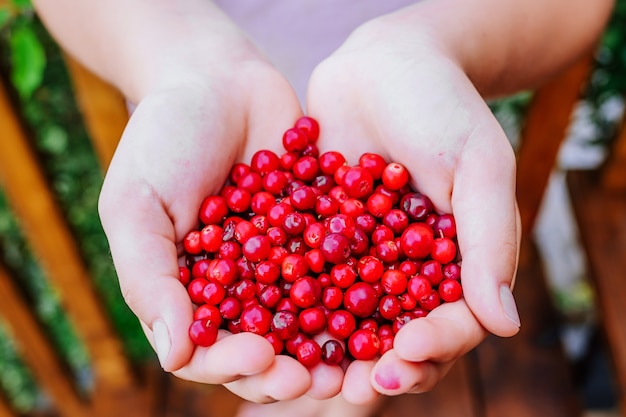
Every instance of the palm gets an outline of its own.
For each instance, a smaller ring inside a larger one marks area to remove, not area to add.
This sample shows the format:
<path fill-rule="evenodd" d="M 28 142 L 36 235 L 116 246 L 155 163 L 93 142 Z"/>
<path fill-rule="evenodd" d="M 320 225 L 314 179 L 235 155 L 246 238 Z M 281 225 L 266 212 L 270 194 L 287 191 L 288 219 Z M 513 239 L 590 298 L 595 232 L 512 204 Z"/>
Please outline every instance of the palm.
<path fill-rule="evenodd" d="M 514 195 L 514 161 L 509 143 L 483 100 L 463 73 L 449 62 L 432 55 L 423 60 L 394 59 L 394 52 L 365 49 L 340 50 L 318 67 L 311 80 L 307 105 L 309 113 L 318 119 L 323 130 L 319 145 L 322 150 L 334 149 L 343 152 L 353 164 L 363 152 L 376 152 L 409 168 L 414 186 L 430 197 L 439 212 L 450 212 L 456 216 L 460 249 L 463 256 L 463 279 L 466 302 L 444 305 L 432 312 L 428 319 L 411 322 L 396 337 L 395 347 L 377 363 L 359 364 L 348 369 L 343 391 L 347 398 L 364 400 L 362 380 L 370 380 L 378 391 L 389 394 L 414 390 L 423 391 L 431 388 L 447 371 L 454 360 L 478 344 L 486 334 L 484 328 L 502 335 L 511 335 L 517 330 L 493 315 L 493 303 L 499 303 L 498 284 L 510 284 L 515 268 L 517 249 L 516 209 Z M 381 375 L 398 377 L 401 387 L 396 390 L 385 389 Z M 379 60 L 364 59 L 372 56 L 384 56 Z M 370 398 L 377 394 L 370 388 Z"/>

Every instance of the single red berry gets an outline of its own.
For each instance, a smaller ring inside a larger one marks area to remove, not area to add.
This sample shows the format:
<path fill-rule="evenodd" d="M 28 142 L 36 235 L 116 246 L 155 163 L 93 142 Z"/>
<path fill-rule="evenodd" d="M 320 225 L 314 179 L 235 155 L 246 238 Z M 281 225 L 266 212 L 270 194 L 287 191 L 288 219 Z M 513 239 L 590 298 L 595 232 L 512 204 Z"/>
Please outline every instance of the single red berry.
<path fill-rule="evenodd" d="M 268 309 L 275 311 L 276 307 L 282 298 L 282 290 L 278 286 L 274 285 L 268 285 L 259 293 L 258 298 L 259 304 Z"/>
<path fill-rule="evenodd" d="M 357 360 L 370 360 L 375 358 L 379 354 L 380 348 L 380 340 L 377 335 L 377 334 L 368 330 L 358 329 L 350 337 L 348 341 L 348 350 L 352 356 Z"/>
<path fill-rule="evenodd" d="M 433 289 L 430 294 L 426 297 L 418 300 L 420 306 L 427 311 L 431 311 L 441 304 L 441 299 L 437 290 Z"/>
<path fill-rule="evenodd" d="M 350 246 L 351 254 L 355 257 L 359 257 L 364 255 L 367 253 L 370 246 L 370 242 L 368 237 L 366 233 L 360 229 L 357 228 L 352 239 L 350 241 Z"/>
<path fill-rule="evenodd" d="M 373 153 L 364 153 L 359 159 L 359 166 L 368 170 L 371 174 L 375 181 L 381 179 L 383 171 L 387 165 L 387 163 L 383 157 L 377 154 Z"/>
<path fill-rule="evenodd" d="M 430 254 L 433 259 L 443 264 L 446 264 L 452 261 L 456 258 L 457 250 L 456 244 L 453 241 L 453 240 L 447 237 L 442 237 L 434 239 L 433 247 Z"/>
<path fill-rule="evenodd" d="M 378 244 L 387 241 L 392 241 L 394 238 L 394 233 L 392 229 L 385 225 L 381 224 L 381 225 L 376 226 L 374 230 L 371 235 L 371 239 L 373 244 Z"/>
<path fill-rule="evenodd" d="M 380 354 L 381 356 L 393 348 L 394 338 L 395 337 L 391 337 L 387 336 L 385 337 L 379 337 L 380 341 Z"/>
<path fill-rule="evenodd" d="M 434 287 L 439 284 L 443 278 L 443 272 L 441 264 L 438 261 L 432 260 L 423 263 L 420 269 L 420 274 L 429 280 Z"/>
<path fill-rule="evenodd" d="M 199 212 L 200 221 L 204 224 L 220 224 L 228 214 L 228 206 L 224 197 L 220 196 L 207 196 L 202 203 Z"/>
<path fill-rule="evenodd" d="M 275 197 L 269 192 L 265 191 L 261 191 L 253 195 L 251 199 L 250 208 L 253 213 L 260 215 L 265 215 L 268 211 L 275 203 Z"/>
<path fill-rule="evenodd" d="M 250 166 L 253 171 L 263 174 L 280 169 L 280 158 L 273 152 L 269 150 L 260 150 L 253 155 L 251 161 Z"/>
<path fill-rule="evenodd" d="M 398 163 L 392 162 L 387 165 L 384 169 L 381 176 L 382 181 L 385 186 L 392 190 L 399 190 L 405 186 L 408 182 L 409 178 L 409 174 L 407 169 L 402 165 Z"/>
<path fill-rule="evenodd" d="M 290 200 L 293 207 L 297 210 L 301 211 L 305 211 L 314 209 L 317 198 L 316 194 L 311 187 L 305 185 L 293 191 L 290 195 Z"/>
<path fill-rule="evenodd" d="M 241 303 L 238 299 L 233 296 L 226 296 L 219 305 L 219 309 L 222 316 L 225 319 L 231 320 L 238 319 L 241 313 L 242 309 Z"/>
<path fill-rule="evenodd" d="M 284 348 L 284 343 L 275 333 L 271 332 L 268 333 L 264 335 L 264 337 L 272 346 L 276 355 L 277 355 L 281 354 Z"/>
<path fill-rule="evenodd" d="M 295 162 L 292 168 L 292 171 L 295 178 L 304 181 L 310 181 L 314 179 L 318 174 L 319 170 L 319 166 L 318 162 L 316 158 L 312 156 L 303 156 Z"/>
<path fill-rule="evenodd" d="M 285 172 L 277 170 L 274 170 L 267 173 L 263 176 L 263 189 L 268 192 L 276 196 L 281 196 L 287 187 L 289 183 L 289 179 Z"/>
<path fill-rule="evenodd" d="M 316 307 L 310 307 L 303 310 L 299 313 L 298 319 L 300 330 L 304 333 L 308 335 L 315 335 L 321 333 L 326 327 L 326 317 L 324 313 L 320 308 Z"/>
<path fill-rule="evenodd" d="M 243 189 L 247 191 L 252 195 L 262 191 L 263 187 L 263 181 L 262 177 L 259 173 L 255 172 L 251 172 L 241 177 L 237 184 L 237 188 Z"/>
<path fill-rule="evenodd" d="M 359 200 L 355 198 L 348 198 L 340 204 L 340 213 L 354 218 L 366 212 L 366 206 Z"/>
<path fill-rule="evenodd" d="M 257 235 L 249 238 L 242 246 L 242 252 L 245 257 L 252 262 L 257 263 L 261 261 L 266 260 L 269 255 L 269 252 L 271 248 L 271 241 L 267 236 L 263 235 Z"/>
<path fill-rule="evenodd" d="M 456 225 L 454 217 L 450 214 L 442 214 L 437 217 L 433 223 L 433 228 L 435 235 L 445 237 L 452 239 L 456 236 Z"/>
<path fill-rule="evenodd" d="M 282 226 L 283 229 L 287 234 L 292 236 L 301 235 L 304 230 L 306 226 L 306 222 L 304 217 L 301 213 L 297 212 L 293 212 L 285 215 Z"/>
<path fill-rule="evenodd" d="M 327 261 L 333 264 L 337 264 L 344 263 L 349 257 L 351 253 L 350 246 L 350 242 L 348 238 L 342 234 L 338 233 L 330 233 L 323 237 L 320 247 L 322 253 Z"/>
<path fill-rule="evenodd" d="M 235 188 L 226 198 L 227 205 L 230 210 L 236 213 L 243 213 L 249 210 L 252 196 L 249 191 L 241 188 Z"/>
<path fill-rule="evenodd" d="M 409 223 L 409 218 L 407 214 L 403 211 L 399 209 L 393 209 L 388 211 L 383 215 L 382 220 L 383 224 L 391 229 L 395 235 L 401 235 L 404 230 L 408 227 Z"/>
<path fill-rule="evenodd" d="M 377 258 L 373 256 L 364 256 L 360 258 L 357 264 L 357 271 L 359 276 L 362 280 L 366 282 L 373 283 L 379 281 L 384 271 L 384 266 L 382 262 Z"/>
<path fill-rule="evenodd" d="M 305 132 L 297 128 L 290 128 L 284 132 L 282 139 L 283 147 L 289 152 L 299 152 L 305 149 L 308 143 L 308 138 Z"/>
<path fill-rule="evenodd" d="M 207 304 L 203 304 L 194 311 L 193 317 L 193 321 L 202 319 L 205 320 L 211 320 L 213 324 L 219 327 L 222 322 L 222 317 L 220 312 L 217 306 Z"/>
<path fill-rule="evenodd" d="M 432 285 L 429 279 L 419 275 L 417 275 L 410 278 L 407 285 L 407 292 L 413 299 L 418 300 L 422 299 L 426 297 L 431 293 L 432 289 Z"/>
<path fill-rule="evenodd" d="M 290 298 L 299 308 L 306 308 L 315 305 L 321 298 L 321 287 L 315 279 L 309 276 L 304 276 L 297 279 L 292 285 L 290 291 Z"/>
<path fill-rule="evenodd" d="M 208 281 L 204 287 L 202 293 L 202 297 L 204 302 L 211 305 L 217 305 L 225 298 L 226 294 L 226 290 L 224 286 L 214 281 Z"/>
<path fill-rule="evenodd" d="M 244 163 L 235 163 L 231 169 L 229 176 L 230 181 L 234 184 L 238 183 L 240 178 L 251 172 L 251 170 L 250 166 Z"/>
<path fill-rule="evenodd" d="M 259 305 L 251 305 L 251 306 L 244 308 L 240 315 L 240 325 L 242 331 L 250 332 L 261 335 L 265 335 L 270 331 L 272 320 L 272 313 L 267 309 Z"/>
<path fill-rule="evenodd" d="M 211 346 L 217 339 L 218 334 L 219 324 L 215 324 L 212 320 L 199 319 L 193 321 L 189 329 L 189 335 L 191 340 L 195 345 L 205 347 Z"/>
<path fill-rule="evenodd" d="M 271 324 L 271 329 L 280 339 L 285 340 L 291 339 L 297 335 L 299 331 L 299 325 L 298 316 L 294 313 L 290 311 L 282 310 L 276 312 L 273 316 Z"/>
<path fill-rule="evenodd" d="M 306 262 L 309 267 L 309 270 L 317 274 L 323 272 L 325 265 L 325 259 L 321 250 L 319 249 L 311 249 L 305 253 L 304 257 Z"/>
<path fill-rule="evenodd" d="M 178 277 L 180 282 L 184 285 L 187 286 L 191 279 L 191 271 L 186 267 L 182 266 L 180 267 L 179 268 L 179 273 Z"/>
<path fill-rule="evenodd" d="M 357 282 L 345 290 L 343 303 L 346 310 L 347 310 L 356 316 L 360 318 L 371 316 L 375 311 L 378 305 L 378 295 L 371 284 L 364 282 Z"/>
<path fill-rule="evenodd" d="M 210 280 L 214 281 L 226 286 L 234 282 L 239 276 L 239 269 L 236 262 L 231 259 L 219 259 L 212 263 L 210 268 L 207 272 L 207 275 Z"/>
<path fill-rule="evenodd" d="M 408 278 L 404 273 L 398 270 L 387 270 L 382 274 L 381 281 L 385 293 L 395 295 L 399 295 L 405 292 L 407 285 Z"/>
<path fill-rule="evenodd" d="M 450 263 L 443 266 L 443 274 L 445 278 L 460 280 L 461 276 L 461 268 L 458 264 L 454 263 Z"/>
<path fill-rule="evenodd" d="M 361 320 L 357 328 L 360 329 L 367 330 L 376 333 L 378 333 L 378 321 L 372 317 L 368 317 Z M 379 313 L 374 313 L 377 314 Z"/>
<path fill-rule="evenodd" d="M 290 205 L 282 202 L 273 206 L 269 209 L 267 213 L 267 217 L 271 225 L 275 227 L 283 227 L 284 219 L 286 215 L 295 211 L 295 209 Z"/>
<path fill-rule="evenodd" d="M 400 251 L 395 241 L 391 240 L 379 243 L 376 247 L 376 256 L 381 260 L 386 263 L 392 263 L 397 261 L 400 255 Z"/>
<path fill-rule="evenodd" d="M 446 278 L 439 283 L 438 292 L 441 299 L 446 302 L 453 302 L 458 300 L 462 298 L 462 287 L 459 281 L 454 279 L 448 279 Z"/>
<path fill-rule="evenodd" d="M 285 152 L 280 158 L 280 166 L 282 170 L 287 171 L 291 171 L 292 168 L 294 163 L 298 160 L 300 156 L 298 153 L 294 152 Z"/>
<path fill-rule="evenodd" d="M 372 234 L 375 229 L 377 225 L 377 222 L 373 215 L 369 213 L 365 213 L 360 215 L 355 218 L 355 222 L 356 226 L 368 235 L 368 236 Z"/>
<path fill-rule="evenodd" d="M 319 167 L 321 172 L 328 175 L 333 175 L 340 167 L 345 165 L 346 161 L 344 156 L 340 153 L 335 151 L 330 151 L 320 155 L 318 159 L 319 163 Z"/>
<path fill-rule="evenodd" d="M 373 193 L 368 197 L 366 205 L 369 213 L 373 216 L 378 218 L 382 218 L 387 212 L 392 209 L 393 205 L 392 199 L 388 196 L 381 193 Z"/>
<path fill-rule="evenodd" d="M 303 116 L 298 118 L 294 124 L 294 127 L 304 132 L 310 143 L 316 142 L 319 136 L 320 130 L 319 124 L 314 118 L 307 116 Z"/>
<path fill-rule="evenodd" d="M 371 173 L 366 169 L 359 166 L 352 167 L 346 171 L 342 178 L 341 184 L 345 190 L 349 197 L 358 198 L 362 198 L 367 196 L 373 192 L 374 179 Z"/>
<path fill-rule="evenodd" d="M 329 217 L 338 213 L 340 205 L 338 201 L 331 197 L 327 195 L 322 195 L 317 198 L 315 206 L 315 213 L 324 218 Z"/>
<path fill-rule="evenodd" d="M 323 305 L 327 308 L 331 310 L 336 310 L 342 305 L 343 301 L 343 292 L 341 288 L 334 286 L 328 286 L 323 288 L 321 301 Z"/>
<path fill-rule="evenodd" d="M 284 280 L 288 282 L 293 282 L 300 278 L 305 276 L 309 272 L 309 267 L 303 255 L 292 253 L 285 256 L 282 261 L 281 268 L 281 273 Z"/>
<path fill-rule="evenodd" d="M 200 232 L 200 244 L 203 250 L 207 252 L 212 253 L 219 251 L 220 247 L 223 242 L 222 237 L 224 231 L 223 228 L 217 225 L 209 224 L 202 228 Z"/>
<path fill-rule="evenodd" d="M 414 223 L 405 229 L 401 236 L 400 243 L 403 252 L 409 259 L 420 259 L 424 258 L 430 254 L 434 241 L 434 236 L 431 228 L 423 223 Z"/>
<path fill-rule="evenodd" d="M 400 202 L 400 208 L 414 221 L 424 221 L 434 208 L 429 198 L 422 194 L 417 192 L 413 192 L 403 196 Z"/>
<path fill-rule="evenodd" d="M 322 358 L 322 352 L 321 348 L 318 343 L 313 340 L 308 339 L 303 341 L 298 347 L 296 353 L 297 360 L 304 366 L 307 368 L 311 368 L 320 363 Z"/>
<path fill-rule="evenodd" d="M 403 310 L 408 311 L 413 310 L 417 305 L 417 300 L 411 295 L 407 292 L 398 296 L 398 299 Z"/>
<path fill-rule="evenodd" d="M 322 346 L 322 361 L 329 365 L 338 365 L 344 360 L 345 352 L 340 342 L 331 339 L 325 342 Z"/>
<path fill-rule="evenodd" d="M 183 240 L 183 246 L 186 252 L 190 254 L 198 254 L 202 253 L 203 249 L 201 244 L 201 240 L 200 231 L 194 230 L 186 234 Z"/>
<path fill-rule="evenodd" d="M 382 317 L 388 320 L 394 320 L 403 310 L 401 304 L 397 296 L 391 295 L 387 295 L 382 297 L 379 303 L 378 311 L 379 311 Z"/>
<path fill-rule="evenodd" d="M 345 310 L 336 310 L 332 311 L 327 321 L 327 329 L 330 335 L 340 340 L 346 340 L 356 329 L 356 320 L 353 314 Z"/>

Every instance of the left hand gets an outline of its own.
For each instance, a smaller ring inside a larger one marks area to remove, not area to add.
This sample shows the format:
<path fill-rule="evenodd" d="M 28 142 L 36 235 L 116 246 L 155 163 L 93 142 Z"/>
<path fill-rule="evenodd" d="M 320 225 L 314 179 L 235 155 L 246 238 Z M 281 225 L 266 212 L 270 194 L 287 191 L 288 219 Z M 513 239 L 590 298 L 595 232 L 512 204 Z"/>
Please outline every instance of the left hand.
<path fill-rule="evenodd" d="M 436 211 L 454 214 L 457 224 L 458 242 L 462 256 L 462 277 L 464 300 L 441 305 L 424 318 L 411 321 L 397 335 L 392 349 L 375 362 L 355 361 L 346 371 L 341 394 L 351 403 L 364 403 L 371 401 L 380 393 L 389 395 L 430 390 L 442 379 L 455 360 L 480 343 L 489 331 L 500 336 L 512 336 L 519 330 L 519 320 L 511 291 L 517 264 L 520 227 L 515 197 L 515 157 L 507 138 L 485 102 L 455 59 L 427 35 L 410 38 L 396 28 L 374 23 L 357 30 L 340 49 L 317 67 L 310 81 L 307 106 L 309 114 L 320 122 L 322 129 L 319 145 L 320 151 L 337 150 L 347 156 L 349 164 L 355 164 L 363 152 L 377 152 L 387 160 L 401 163 L 409 169 L 414 187 L 431 198 Z"/>

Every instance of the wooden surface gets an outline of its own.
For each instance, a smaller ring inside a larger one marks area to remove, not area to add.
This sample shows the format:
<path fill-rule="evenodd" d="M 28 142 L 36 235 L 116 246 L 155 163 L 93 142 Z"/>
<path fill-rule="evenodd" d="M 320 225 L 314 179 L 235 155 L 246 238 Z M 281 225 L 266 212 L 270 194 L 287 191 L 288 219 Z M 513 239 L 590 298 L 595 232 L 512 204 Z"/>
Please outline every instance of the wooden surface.
<path fill-rule="evenodd" d="M 517 184 L 518 203 L 521 217 L 523 234 L 529 234 L 533 228 L 547 184 L 557 159 L 558 152 L 568 130 L 573 109 L 580 97 L 582 87 L 587 79 L 591 66 L 591 55 L 580 60 L 561 75 L 538 90 L 535 94 L 527 113 L 521 135 L 520 147 L 518 151 Z"/>
<path fill-rule="evenodd" d="M 615 191 L 626 191 L 626 126 L 623 124 L 619 134 L 612 146 L 607 160 L 603 167 L 602 171 L 601 186 L 605 189 Z"/>
<path fill-rule="evenodd" d="M 600 319 L 611 355 L 618 386 L 616 390 L 618 395 L 622 414 L 626 417 L 626 192 L 603 188 L 599 171 L 579 171 L 568 173 L 568 184 L 581 239 L 587 258 L 590 275 L 596 290 L 596 297 L 600 310 Z"/>
<path fill-rule="evenodd" d="M 60 295 L 62 303 L 88 350 L 98 382 L 113 386 L 129 387 L 135 382 L 129 362 L 124 354 L 121 343 L 112 328 L 90 282 L 89 274 L 85 267 L 76 243 L 49 187 L 35 155 L 29 145 L 29 141 L 25 131 L 17 118 L 11 102 L 0 83 L 0 126 L 2 126 L 2 141 L 0 141 L 0 181 L 8 201 L 18 218 L 24 234 L 40 261 L 47 275 Z"/>
<path fill-rule="evenodd" d="M 479 367 L 477 375 L 481 382 L 485 412 L 484 417 L 573 417 L 580 416 L 582 411 L 573 382 L 569 366 L 564 356 L 557 329 L 558 321 L 546 285 L 539 256 L 532 242 L 525 240 L 522 244 L 518 274 L 514 292 L 522 324 L 520 333 L 512 338 L 506 339 L 490 336 L 476 349 Z"/>
<path fill-rule="evenodd" d="M 15 415 L 13 411 L 6 401 L 6 400 L 4 396 L 0 394 L 0 417 L 15 417 Z"/>
<path fill-rule="evenodd" d="M 70 57 L 66 56 L 65 61 L 70 72 L 76 99 L 101 165 L 106 171 L 128 119 L 124 97 L 115 89 L 92 73 Z"/>
<path fill-rule="evenodd" d="M 86 415 L 87 408 L 78 394 L 67 365 L 59 357 L 33 313 L 32 307 L 24 299 L 5 269 L 0 266 L 0 315 L 7 320 L 11 334 L 14 338 L 23 359 L 44 391 L 51 397 L 63 415 L 70 417 L 81 417 Z"/>

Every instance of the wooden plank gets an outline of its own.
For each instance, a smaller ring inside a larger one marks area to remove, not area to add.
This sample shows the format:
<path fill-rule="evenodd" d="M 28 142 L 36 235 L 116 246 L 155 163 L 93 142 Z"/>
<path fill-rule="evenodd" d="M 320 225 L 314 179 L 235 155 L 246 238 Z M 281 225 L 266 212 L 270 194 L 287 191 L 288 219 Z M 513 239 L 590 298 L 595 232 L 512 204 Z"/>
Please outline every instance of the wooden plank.
<path fill-rule="evenodd" d="M 481 405 L 478 397 L 480 393 L 475 382 L 475 377 L 472 372 L 473 368 L 473 355 L 467 355 L 457 361 L 449 373 L 433 390 L 426 393 L 415 395 L 409 394 L 391 398 L 379 417 L 412 417 L 416 415 L 416 410 L 419 410 L 419 415 L 434 417 L 477 417 L 482 415 L 480 411 Z"/>
<path fill-rule="evenodd" d="M 6 401 L 5 397 L 2 395 L 0 395 L 0 417 L 15 417 L 17 416 L 13 411 L 12 409 Z"/>
<path fill-rule="evenodd" d="M 522 231 L 524 235 L 530 233 L 534 225 L 550 175 L 555 166 L 559 149 L 568 129 L 573 109 L 580 97 L 582 88 L 586 81 L 591 68 L 592 56 L 586 55 L 561 75 L 538 90 L 535 94 L 526 116 L 525 124 L 522 131 L 520 148 L 518 152 L 517 192 L 518 202 L 522 223 Z"/>
<path fill-rule="evenodd" d="M 531 242 L 526 240 L 523 242 L 515 294 L 522 323 L 520 334 L 507 339 L 490 336 L 476 349 L 478 358 L 480 379 L 484 396 L 485 417 L 573 417 L 583 415 L 569 366 L 564 355 L 558 334 L 557 319 L 543 276 L 539 256 Z"/>
<path fill-rule="evenodd" d="M 605 189 L 616 191 L 626 191 L 626 127 L 622 126 L 618 135 L 611 147 L 611 151 L 602 168 L 602 182 L 601 186 Z"/>
<path fill-rule="evenodd" d="M 21 223 L 23 231 L 34 251 L 40 259 L 45 271 L 55 287 L 59 291 L 63 305 L 80 335 L 84 341 L 91 357 L 97 381 L 114 386 L 130 386 L 135 382 L 130 364 L 124 354 L 122 345 L 106 317 L 105 313 L 90 281 L 88 273 L 72 235 L 53 196 L 48 187 L 45 178 L 29 145 L 25 131 L 15 115 L 12 105 L 2 85 L 0 85 L 0 125 L 3 129 L 2 141 L 0 141 L 0 179 L 7 197 Z"/>
<path fill-rule="evenodd" d="M 124 97 L 113 87 L 95 75 L 79 63 L 69 56 L 65 56 L 65 61 L 73 83 L 75 96 L 101 165 L 105 171 L 113 155 L 128 119 L 128 113 Z"/>
<path fill-rule="evenodd" d="M 32 307 L 26 303 L 5 269 L 0 267 L 0 314 L 7 319 L 10 333 L 14 338 L 21 356 L 32 372 L 35 378 L 52 399 L 63 416 L 72 417 L 72 416 L 81 417 L 87 415 L 87 408 L 77 391 L 67 367 L 47 338 L 38 321 L 32 312 Z M 0 416 L 4 415 L 0 406 Z"/>
<path fill-rule="evenodd" d="M 626 326 L 624 322 L 626 311 L 626 192 L 615 192 L 602 187 L 599 172 L 593 171 L 577 171 L 568 174 L 568 185 L 583 247 L 586 253 L 590 277 L 595 287 L 600 317 L 613 363 L 617 385 L 616 390 L 623 415 L 626 415 Z"/>

